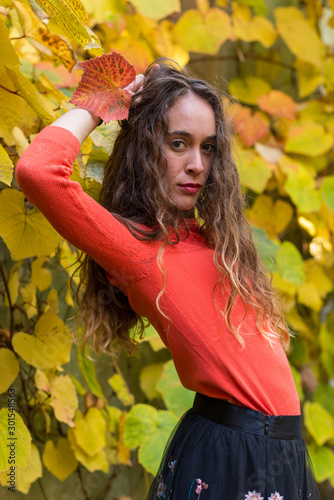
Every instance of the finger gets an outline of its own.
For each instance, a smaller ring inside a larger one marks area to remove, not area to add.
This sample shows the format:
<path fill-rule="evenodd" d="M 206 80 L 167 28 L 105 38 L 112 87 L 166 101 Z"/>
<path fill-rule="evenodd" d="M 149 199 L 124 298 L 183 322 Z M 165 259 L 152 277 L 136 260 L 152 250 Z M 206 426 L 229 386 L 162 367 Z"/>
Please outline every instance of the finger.
<path fill-rule="evenodd" d="M 128 86 L 124 87 L 124 88 L 132 93 L 134 93 L 141 89 L 143 85 L 144 79 L 144 75 L 142 74 L 138 74 L 133 82 L 131 82 Z"/>

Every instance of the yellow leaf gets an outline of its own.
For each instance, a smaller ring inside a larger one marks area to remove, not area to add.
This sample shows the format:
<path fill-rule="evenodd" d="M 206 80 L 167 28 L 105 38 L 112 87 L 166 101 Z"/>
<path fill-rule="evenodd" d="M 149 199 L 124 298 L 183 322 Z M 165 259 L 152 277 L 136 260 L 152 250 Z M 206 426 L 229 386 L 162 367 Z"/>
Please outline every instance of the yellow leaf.
<path fill-rule="evenodd" d="M 268 48 L 277 40 L 277 34 L 271 22 L 266 18 L 259 16 L 252 17 L 250 7 L 243 5 L 239 5 L 235 4 L 233 10 L 233 21 L 234 33 L 237 38 L 246 42 L 259 41 L 264 46 Z"/>
<path fill-rule="evenodd" d="M 185 12 L 178 21 L 176 25 L 176 31 L 181 43 L 186 51 L 190 51 L 210 54 L 212 55 L 217 53 L 221 45 L 232 36 L 232 30 L 229 16 L 225 12 L 218 8 L 210 8 L 204 16 L 197 10 L 190 9 Z"/>
<path fill-rule="evenodd" d="M 45 372 L 39 369 L 36 369 L 35 378 L 35 384 L 38 389 L 45 392 L 50 392 L 50 385 L 46 375 Z"/>
<path fill-rule="evenodd" d="M 81 2 L 77 0 L 77 6 L 72 2 L 67 2 L 63 0 L 36 0 L 38 4 L 59 26 L 68 36 L 80 44 L 86 49 L 97 49 L 94 55 L 102 56 L 103 50 L 97 37 L 90 28 L 83 23 L 83 12 L 82 5 L 79 10 L 78 6 Z"/>
<path fill-rule="evenodd" d="M 78 462 L 70 445 L 69 441 L 65 438 L 60 438 L 58 441 L 56 447 L 53 442 L 50 440 L 46 442 L 42 458 L 45 466 L 51 473 L 61 481 L 63 481 L 73 473 L 77 468 Z"/>
<path fill-rule="evenodd" d="M 203 14 L 204 14 L 209 10 L 210 6 L 209 0 L 196 0 L 196 5 L 198 10 Z"/>
<path fill-rule="evenodd" d="M 0 65 L 10 64 L 11 65 L 19 65 L 20 62 L 11 43 L 9 36 L 9 32 L 1 16 L 0 18 Z"/>
<path fill-rule="evenodd" d="M 298 289 L 298 301 L 315 311 L 320 311 L 323 305 L 323 301 L 333 288 L 333 284 L 330 278 L 325 273 L 323 269 L 314 261 L 310 259 L 304 262 L 305 277 L 305 281 Z"/>
<path fill-rule="evenodd" d="M 321 66 L 321 61 L 325 53 L 325 49 L 317 32 L 313 29 L 305 18 L 300 10 L 294 7 L 280 7 L 275 9 L 276 25 L 279 33 L 293 54 L 302 60 L 310 63 L 320 68 Z"/>
<path fill-rule="evenodd" d="M 45 308 L 45 312 L 50 312 L 55 315 L 58 315 L 58 309 L 59 303 L 58 298 L 58 294 L 57 290 L 53 289 L 49 292 L 47 299 L 47 307 Z"/>
<path fill-rule="evenodd" d="M 7 66 L 5 68 L 8 76 L 10 79 L 18 95 L 22 97 L 36 113 L 41 119 L 46 126 L 51 124 L 57 117 L 50 105 L 48 101 L 39 93 L 34 85 L 19 72 L 19 70 L 11 68 Z"/>
<path fill-rule="evenodd" d="M 260 78 L 252 76 L 247 76 L 244 78 L 236 78 L 232 79 L 229 83 L 228 88 L 230 94 L 235 97 L 242 102 L 247 104 L 251 104 L 256 105 L 260 96 L 269 92 L 271 88 L 269 84 L 264 80 Z"/>
<path fill-rule="evenodd" d="M 130 392 L 125 381 L 121 375 L 119 374 L 114 374 L 113 376 L 108 379 L 108 382 L 115 392 L 118 398 L 122 403 L 125 406 L 132 406 L 134 403 L 134 396 Z"/>
<path fill-rule="evenodd" d="M 67 282 L 67 290 L 65 298 L 66 304 L 72 307 L 75 307 L 75 304 L 72 297 L 72 293 L 70 283 L 70 279 L 68 279 Z"/>
<path fill-rule="evenodd" d="M 12 474 L 12 478 L 8 476 L 8 472 L 0 473 L 0 483 L 7 488 L 11 486 L 14 487 L 14 491 L 19 491 L 26 494 L 29 493 L 30 488 L 32 483 L 39 478 L 42 477 L 42 466 L 38 449 L 33 443 L 31 446 L 31 453 L 30 457 L 29 462 L 26 468 L 15 468 L 11 470 Z M 12 484 L 6 481 L 12 480 Z"/>
<path fill-rule="evenodd" d="M 15 139 L 12 132 L 15 125 L 23 129 L 26 133 L 38 132 L 39 119 L 35 113 L 27 103 L 20 96 L 0 88 L 0 114 L 1 118 L 0 123 L 0 137 L 3 137 L 5 143 L 9 146 L 15 145 Z M 15 92 L 14 86 L 9 78 L 5 75 L 1 77 L 1 85 L 11 91 Z"/>
<path fill-rule="evenodd" d="M 17 260 L 38 255 L 48 255 L 53 251 L 60 241 L 60 236 L 53 228 L 41 213 L 37 209 L 33 209 L 26 213 L 24 205 L 24 194 L 18 190 L 12 189 L 4 189 L 0 194 L 0 236 L 2 237 L 9 249 L 13 260 Z"/>
<path fill-rule="evenodd" d="M 66 363 L 70 361 L 70 353 L 72 342 L 72 335 L 68 328 L 61 319 L 50 312 L 45 312 L 38 320 L 35 327 L 35 335 L 29 335 L 22 332 L 16 333 L 13 338 L 13 346 L 15 351 L 27 362 L 37 368 L 46 369 L 52 368 Z"/>
<path fill-rule="evenodd" d="M 51 34 L 46 26 L 30 8 L 22 3 L 17 1 L 13 2 L 17 11 L 23 32 L 25 36 L 33 38 L 47 47 L 60 59 L 68 70 L 71 71 L 76 62 L 73 51 L 72 50 L 66 41 L 57 35 Z"/>
<path fill-rule="evenodd" d="M 276 287 L 279 291 L 284 293 L 292 297 L 294 297 L 297 291 L 297 289 L 296 285 L 291 282 L 281 278 L 280 274 L 274 271 L 273 276 L 273 280 L 272 282 L 275 289 Z"/>
<path fill-rule="evenodd" d="M 333 147 L 334 139 L 332 135 L 328 133 L 326 133 L 322 125 L 309 121 L 303 122 L 296 122 L 291 125 L 288 132 L 288 137 L 284 148 L 286 152 L 300 154 L 315 157 L 327 152 Z"/>
<path fill-rule="evenodd" d="M 250 221 L 257 226 L 265 229 L 269 237 L 270 238 L 274 238 L 286 228 L 292 219 L 294 213 L 291 205 L 281 200 L 274 201 L 270 196 L 264 195 L 257 197 L 251 209 L 247 210 L 246 214 Z"/>
<path fill-rule="evenodd" d="M 164 367 L 164 363 L 156 363 L 150 364 L 145 366 L 142 370 L 140 374 L 140 386 L 146 397 L 150 400 L 154 399 L 161 396 L 160 392 L 156 388 L 157 383 L 161 376 L 163 372 Z"/>
<path fill-rule="evenodd" d="M 165 0 L 161 2 L 157 1 L 152 2 L 152 0 L 131 0 L 131 4 L 133 4 L 140 13 L 150 18 L 155 19 L 161 19 L 175 12 L 180 12 L 181 9 L 180 0 Z"/>
<path fill-rule="evenodd" d="M 313 93 L 317 88 L 319 86 L 323 84 L 325 80 L 324 76 L 318 68 L 312 64 L 297 59 L 294 64 L 296 68 L 298 77 L 298 81 L 299 93 L 300 98 L 304 98 L 309 95 Z"/>
<path fill-rule="evenodd" d="M 55 415 L 58 421 L 67 423 L 70 427 L 74 426 L 73 419 L 78 406 L 78 400 L 75 387 L 69 375 L 59 375 L 61 376 L 54 377 L 50 379 L 50 390 L 52 398 L 51 405 L 54 409 Z"/>
<path fill-rule="evenodd" d="M 285 155 L 283 155 L 279 158 L 278 163 L 283 172 L 287 174 L 287 178 L 284 185 L 284 189 L 288 194 L 301 212 L 314 212 L 319 210 L 321 201 L 319 192 L 315 188 L 315 183 L 313 178 L 302 164 L 291 158 Z"/>
<path fill-rule="evenodd" d="M 131 464 L 130 457 L 130 449 L 126 446 L 124 437 L 125 431 L 125 425 L 127 413 L 123 412 L 119 421 L 118 426 L 118 431 L 117 452 L 117 456 L 119 463 L 126 465 L 130 465 Z"/>
<path fill-rule="evenodd" d="M 158 24 L 159 23 L 152 22 L 150 29 L 145 30 L 145 37 L 158 53 L 161 57 L 167 57 L 174 60 L 183 68 L 189 61 L 189 53 L 179 44 L 174 23 L 168 20 L 164 20 Z"/>
<path fill-rule="evenodd" d="M 109 469 L 109 466 L 105 450 L 101 450 L 92 456 L 89 455 L 77 444 L 74 433 L 74 429 L 70 428 L 68 431 L 68 438 L 75 455 L 78 461 L 91 472 L 93 472 L 97 470 L 101 470 L 107 474 Z"/>
<path fill-rule="evenodd" d="M 262 193 L 272 175 L 272 171 L 268 163 L 262 158 L 255 154 L 249 159 L 238 166 L 241 183 L 248 188 L 258 193 Z"/>
<path fill-rule="evenodd" d="M 29 492 L 31 484 L 39 478 L 42 477 L 42 466 L 38 449 L 33 443 L 31 446 L 31 453 L 29 463 L 25 469 L 20 468 L 16 469 L 17 475 L 17 482 L 16 489 L 21 492 L 26 494 Z"/>
<path fill-rule="evenodd" d="M 20 289 L 20 292 L 24 303 L 24 307 L 26 311 L 28 319 L 29 318 L 30 319 L 35 315 L 37 314 L 37 307 L 36 288 L 34 284 L 30 282 Z"/>
<path fill-rule="evenodd" d="M 4 348 L 0 348 L 0 363 L 2 375 L 0 381 L 0 393 L 6 392 L 13 382 L 17 376 L 19 372 L 19 363 L 14 353 L 10 349 Z"/>
<path fill-rule="evenodd" d="M 52 280 L 52 276 L 51 272 L 47 269 L 43 268 L 43 266 L 46 260 L 46 257 L 40 257 L 35 259 L 31 266 L 31 281 L 40 291 L 44 291 L 50 287 Z"/>
<path fill-rule="evenodd" d="M 22 418 L 13 408 L 15 408 L 15 397 L 8 396 L 8 409 L 4 408 L 0 409 L 0 472 L 6 471 L 10 468 L 10 464 L 8 462 L 8 458 L 15 456 L 15 466 L 25 468 L 28 464 L 31 452 L 31 436 Z"/>
<path fill-rule="evenodd" d="M 85 453 L 92 457 L 102 450 L 106 445 L 106 422 L 100 411 L 96 407 L 91 407 L 84 416 L 80 411 L 78 411 L 75 418 L 75 427 L 73 430 L 76 442 Z"/>
<path fill-rule="evenodd" d="M 13 175 L 14 166 L 12 161 L 5 150 L 1 144 L 0 146 L 0 182 L 2 182 L 10 186 L 12 181 Z"/>
<path fill-rule="evenodd" d="M 13 130 L 13 135 L 15 140 L 15 144 L 16 150 L 20 157 L 29 146 L 29 143 L 25 135 L 22 130 L 18 127 L 14 127 Z"/>
<path fill-rule="evenodd" d="M 17 261 L 13 266 L 10 272 L 10 273 L 8 281 L 8 287 L 10 295 L 12 306 L 16 303 L 18 297 L 19 285 L 19 272 L 18 272 L 21 266 L 22 262 L 23 261 Z M 8 308 L 9 304 L 8 299 L 6 294 L 4 303 Z"/>

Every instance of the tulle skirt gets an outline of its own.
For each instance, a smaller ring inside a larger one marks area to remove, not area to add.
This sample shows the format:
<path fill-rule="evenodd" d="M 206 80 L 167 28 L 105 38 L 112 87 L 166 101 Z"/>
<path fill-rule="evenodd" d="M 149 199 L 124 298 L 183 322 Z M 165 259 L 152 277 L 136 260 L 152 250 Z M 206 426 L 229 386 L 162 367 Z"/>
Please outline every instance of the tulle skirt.
<path fill-rule="evenodd" d="M 167 446 L 159 471 L 152 484 L 147 500 L 159 499 L 174 500 L 321 500 L 314 478 L 311 464 L 304 439 L 301 434 L 301 416 L 267 416 L 263 413 L 231 404 L 227 402 L 196 394 L 193 408 L 186 413 L 174 431 Z"/>

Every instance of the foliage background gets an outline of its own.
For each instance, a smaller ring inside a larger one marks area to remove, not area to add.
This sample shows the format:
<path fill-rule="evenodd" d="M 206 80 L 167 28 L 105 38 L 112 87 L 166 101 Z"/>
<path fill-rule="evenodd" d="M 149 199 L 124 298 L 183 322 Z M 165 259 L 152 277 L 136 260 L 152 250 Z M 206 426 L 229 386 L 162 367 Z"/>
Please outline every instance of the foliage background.
<path fill-rule="evenodd" d="M 180 386 L 169 354 L 150 326 L 140 348 L 141 358 L 128 358 L 120 351 L 114 359 L 101 357 L 95 362 L 87 360 L 71 343 L 71 330 L 75 308 L 69 282 L 78 251 L 62 240 L 38 211 L 23 197 L 13 176 L 14 165 L 35 135 L 72 106 L 68 101 L 80 76 L 78 61 L 115 50 L 122 53 L 141 73 L 157 56 L 171 57 L 237 98 L 228 107 L 237 131 L 235 145 L 242 182 L 249 202 L 247 214 L 254 227 L 254 236 L 283 299 L 288 321 L 296 334 L 289 357 L 303 408 L 305 435 L 323 499 L 333 498 L 334 478 L 334 315 L 333 285 L 334 277 L 334 181 L 333 158 L 334 126 L 334 1 L 199 0 L 192 1 L 106 0 L 0 0 L 0 327 L 1 398 L 0 423 L 0 499 L 12 494 L 7 488 L 7 391 L 11 386 L 16 392 L 16 433 L 18 440 L 16 463 L 16 497 L 55 500 L 94 499 L 143 500 L 168 435 L 182 413 L 191 405 L 193 395 Z M 72 175 L 93 198 L 98 194 L 105 161 L 117 127 L 112 123 L 93 132 L 83 145 Z"/>

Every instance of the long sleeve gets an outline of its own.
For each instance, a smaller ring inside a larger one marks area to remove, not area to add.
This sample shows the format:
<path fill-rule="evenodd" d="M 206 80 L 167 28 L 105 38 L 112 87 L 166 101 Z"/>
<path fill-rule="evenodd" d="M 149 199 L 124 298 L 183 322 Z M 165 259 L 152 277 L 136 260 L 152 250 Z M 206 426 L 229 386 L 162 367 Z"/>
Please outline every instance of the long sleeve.
<path fill-rule="evenodd" d="M 88 254 L 111 275 L 125 285 L 140 277 L 140 268 L 137 263 L 147 259 L 147 244 L 140 242 L 132 236 L 128 229 L 118 221 L 104 208 L 83 191 L 79 183 L 70 179 L 73 170 L 72 165 L 80 148 L 80 144 L 77 138 L 69 131 L 56 126 L 52 126 L 44 128 L 21 157 L 16 167 L 16 177 L 19 185 L 29 201 L 39 209 L 59 233 L 74 246 Z"/>

